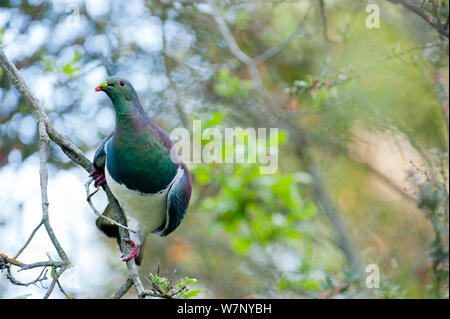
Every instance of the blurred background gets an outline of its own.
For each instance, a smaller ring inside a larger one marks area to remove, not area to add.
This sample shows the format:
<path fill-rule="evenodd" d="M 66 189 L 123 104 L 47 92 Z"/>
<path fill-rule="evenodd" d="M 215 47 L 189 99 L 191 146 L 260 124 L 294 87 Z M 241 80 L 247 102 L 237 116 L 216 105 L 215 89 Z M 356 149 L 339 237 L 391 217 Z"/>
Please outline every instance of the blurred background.
<path fill-rule="evenodd" d="M 79 0 L 0 0 L 0 43 L 7 57 L 15 64 L 47 112 L 54 126 L 92 159 L 97 145 L 114 128 L 114 113 L 107 95 L 94 93 L 94 88 L 109 75 L 123 75 L 132 82 L 148 115 L 168 132 L 179 126 L 192 130 L 193 119 L 202 119 L 202 127 L 278 128 L 278 171 L 274 174 L 260 175 L 259 164 L 189 164 L 194 184 L 190 207 L 182 225 L 167 238 L 148 237 L 140 273 L 143 278 L 161 265 L 161 273 L 167 277 L 176 269 L 176 278 L 195 278 L 202 298 L 448 298 L 448 38 L 425 21 L 448 23 L 449 0 L 410 1 L 427 13 L 426 20 L 403 6 L 389 1 L 251 0 L 208 1 L 135 0 L 123 1 Z M 113 294 L 125 281 L 126 269 L 115 241 L 107 238 L 95 228 L 95 216 L 86 203 L 84 184 L 89 174 L 69 160 L 53 142 L 49 151 L 49 181 L 50 223 L 74 267 L 62 274 L 61 283 L 74 298 L 106 298 Z M 0 70 L 0 252 L 13 257 L 41 219 L 37 125 L 24 100 Z M 25 263 L 59 258 L 42 227 L 19 259 Z M 42 298 L 46 290 L 39 285 L 15 286 L 0 271 L 0 298 Z M 373 268 L 379 269 L 379 289 L 365 283 Z M 40 270 L 15 273 L 22 281 L 34 279 Z M 106 198 L 102 191 L 93 198 L 97 208 L 106 206 Z M 51 297 L 64 298 L 56 288 Z M 365 10 L 368 4 L 375 4 L 378 9 Z M 133 288 L 124 297 L 136 297 Z"/>

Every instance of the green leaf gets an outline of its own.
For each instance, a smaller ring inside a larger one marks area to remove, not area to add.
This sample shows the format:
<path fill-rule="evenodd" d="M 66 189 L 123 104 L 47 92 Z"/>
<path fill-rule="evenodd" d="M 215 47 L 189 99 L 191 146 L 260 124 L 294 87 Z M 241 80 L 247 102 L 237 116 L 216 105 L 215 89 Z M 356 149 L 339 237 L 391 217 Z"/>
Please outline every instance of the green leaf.
<path fill-rule="evenodd" d="M 56 274 L 56 267 L 52 267 L 51 273 L 51 277 L 54 278 L 55 278 Z"/>
<path fill-rule="evenodd" d="M 186 276 L 184 280 L 184 281 L 186 285 L 193 284 L 197 284 L 197 279 L 192 279 Z"/>
<path fill-rule="evenodd" d="M 2 44 L 2 40 L 4 35 L 5 29 L 6 28 L 1 28 L 0 31 L 0 44 Z M 1 77 L 1 73 L 0 74 L 0 79 Z M 0 70 L 1 71 L 1 67 Z"/>
<path fill-rule="evenodd" d="M 75 51 L 73 61 L 72 59 L 72 63 L 78 62 L 81 58 L 82 57 L 80 52 L 79 51 Z"/>
<path fill-rule="evenodd" d="M 80 70 L 78 67 L 73 67 L 71 63 L 70 63 L 63 66 L 62 71 L 68 75 L 71 75 L 76 72 Z"/>
<path fill-rule="evenodd" d="M 233 247 L 237 252 L 242 253 L 247 253 L 252 243 L 253 242 L 249 239 L 245 238 L 238 238 L 234 240 Z"/>
<path fill-rule="evenodd" d="M 189 291 L 186 293 L 185 293 L 183 297 L 187 299 L 192 298 L 198 296 L 198 295 L 201 291 L 201 289 L 197 289 L 195 290 Z"/>
<path fill-rule="evenodd" d="M 205 185 L 211 182 L 211 173 L 206 165 L 200 165 L 198 166 L 197 166 L 194 172 L 195 180 L 201 185 Z"/>

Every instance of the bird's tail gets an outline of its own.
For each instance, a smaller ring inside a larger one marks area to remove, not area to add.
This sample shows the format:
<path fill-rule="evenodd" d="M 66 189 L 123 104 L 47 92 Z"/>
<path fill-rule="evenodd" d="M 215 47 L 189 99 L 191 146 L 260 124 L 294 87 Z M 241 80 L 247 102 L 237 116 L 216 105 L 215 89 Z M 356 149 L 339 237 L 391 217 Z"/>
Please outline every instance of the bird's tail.
<path fill-rule="evenodd" d="M 143 256 L 143 248 L 145 241 L 145 237 L 142 232 L 140 227 L 136 220 L 127 216 L 128 226 L 132 229 L 137 229 L 137 233 L 130 233 L 131 238 L 135 243 L 140 245 L 140 250 L 139 254 L 135 259 L 136 264 L 139 265 L 141 264 Z M 111 238 L 115 238 L 120 248 L 120 238 L 118 226 L 114 224 L 110 221 L 99 216 L 96 220 L 96 224 L 97 228 L 103 232 L 107 236 Z M 108 203 L 102 215 L 114 219 L 114 215 L 113 211 Z"/>

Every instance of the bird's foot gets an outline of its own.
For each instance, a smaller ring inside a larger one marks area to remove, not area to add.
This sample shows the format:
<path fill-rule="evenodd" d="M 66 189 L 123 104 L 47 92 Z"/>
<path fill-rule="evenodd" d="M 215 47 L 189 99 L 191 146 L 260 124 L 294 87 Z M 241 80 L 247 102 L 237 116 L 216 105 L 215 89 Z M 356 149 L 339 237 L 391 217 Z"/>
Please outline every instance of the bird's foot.
<path fill-rule="evenodd" d="M 106 183 L 106 179 L 105 174 L 103 169 L 95 169 L 95 170 L 91 172 L 89 176 L 97 176 L 95 179 L 94 185 L 95 187 L 99 187 L 102 185 Z"/>
<path fill-rule="evenodd" d="M 123 257 L 122 256 L 122 261 L 126 262 L 138 256 L 140 252 L 140 245 L 137 244 L 129 238 L 123 238 L 124 242 L 125 242 L 131 246 L 132 250 L 129 254 Z"/>

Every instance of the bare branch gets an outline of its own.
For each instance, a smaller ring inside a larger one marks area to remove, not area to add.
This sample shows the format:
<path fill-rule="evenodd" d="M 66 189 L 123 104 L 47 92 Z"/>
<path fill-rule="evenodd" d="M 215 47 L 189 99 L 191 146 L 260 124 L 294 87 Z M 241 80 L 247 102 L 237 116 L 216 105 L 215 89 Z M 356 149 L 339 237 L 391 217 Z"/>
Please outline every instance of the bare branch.
<path fill-rule="evenodd" d="M 437 8 L 437 5 L 435 1 L 431 1 L 433 8 L 433 14 L 431 14 L 424 9 L 423 5 L 416 5 L 413 1 L 407 0 L 386 0 L 389 2 L 396 4 L 400 4 L 410 11 L 414 13 L 423 19 L 427 23 L 431 26 L 440 34 L 448 39 L 449 38 L 448 17 L 447 18 L 447 22 L 444 24 L 442 24 Z"/>
<path fill-rule="evenodd" d="M 47 275 L 47 268 L 43 268 L 41 272 L 36 279 L 26 283 L 22 282 L 18 280 L 12 275 L 11 270 L 9 266 L 6 266 L 7 272 L 7 279 L 9 279 L 11 283 L 15 284 L 13 285 L 23 286 L 28 287 L 26 286 L 32 285 L 36 285 L 39 283 L 44 287 L 42 283 L 43 281 L 47 280 L 46 273 Z"/>
<path fill-rule="evenodd" d="M 329 194 L 322 177 L 320 171 L 310 156 L 307 150 L 310 143 L 308 137 L 298 122 L 289 117 L 284 116 L 283 118 L 286 129 L 296 142 L 296 150 L 299 157 L 304 163 L 313 180 L 313 189 L 315 197 L 336 233 L 337 238 L 336 242 L 345 255 L 352 270 L 356 273 L 361 273 L 362 269 L 361 258 L 359 252 L 354 246 L 349 238 L 347 224 Z M 269 125 L 281 124 L 280 119 L 280 114 L 287 115 L 282 113 L 282 109 L 278 108 L 274 100 L 265 89 L 259 74 L 255 60 L 251 58 L 242 51 L 237 44 L 224 20 L 221 16 L 213 1 L 208 2 L 212 8 L 212 14 L 220 32 L 227 43 L 231 53 L 248 67 L 253 81 L 266 107 L 274 115 L 275 121 L 267 120 Z"/>
<path fill-rule="evenodd" d="M 59 278 L 62 274 L 68 267 L 67 266 L 63 266 L 56 272 L 53 278 L 52 282 L 48 288 L 46 293 L 43 298 L 44 299 L 48 299 L 52 292 L 55 286 L 58 281 Z"/>
<path fill-rule="evenodd" d="M 67 299 L 73 299 L 73 297 L 65 291 L 59 281 L 60 280 L 57 280 L 57 284 L 61 292 L 65 295 Z"/>
<path fill-rule="evenodd" d="M 55 235 L 49 222 L 48 213 L 48 204 L 47 191 L 48 173 L 46 165 L 46 151 L 49 144 L 50 140 L 56 143 L 70 159 L 82 167 L 89 173 L 93 168 L 93 165 L 75 145 L 53 127 L 47 115 L 40 104 L 39 100 L 34 96 L 29 87 L 15 66 L 6 56 L 0 46 L 0 65 L 7 77 L 13 84 L 17 90 L 25 99 L 38 124 L 40 140 L 39 148 L 40 150 L 40 168 L 41 198 L 43 215 L 42 222 L 59 256 L 63 260 L 60 262 L 54 261 L 44 262 L 27 265 L 20 262 L 15 259 L 9 258 L 5 254 L 0 255 L 0 266 L 3 268 L 10 266 L 6 263 L 11 263 L 22 268 L 23 270 L 38 267 L 60 267 L 45 295 L 44 298 L 48 298 L 57 283 L 59 278 L 66 269 L 70 267 L 70 262 Z M 115 217 L 119 224 L 123 225 L 127 224 L 126 218 L 122 210 L 106 184 L 102 186 L 106 193 L 110 207 L 114 210 Z M 135 262 L 132 258 L 127 264 L 129 276 L 132 279 L 139 296 L 145 290 L 140 279 Z M 120 239 L 129 238 L 129 230 L 119 226 Z M 39 227 L 35 228 L 27 242 L 18 252 L 17 256 L 22 252 L 31 240 Z M 121 247 L 122 252 L 127 252 L 129 249 L 122 240 Z"/>
<path fill-rule="evenodd" d="M 292 41 L 294 39 L 298 36 L 306 33 L 300 33 L 300 31 L 303 26 L 305 21 L 306 21 L 306 16 L 296 27 L 292 33 L 290 34 L 283 40 L 275 46 L 271 48 L 270 48 L 258 56 L 254 58 L 253 57 L 253 61 L 258 63 L 260 62 L 264 62 L 272 58 L 282 52 Z"/>
<path fill-rule="evenodd" d="M 17 259 L 23 251 L 28 245 L 31 241 L 35 234 L 43 224 L 43 220 L 40 221 L 40 222 L 32 232 L 26 242 L 19 250 L 14 257 L 14 259 Z"/>
<path fill-rule="evenodd" d="M 165 285 L 161 283 L 160 272 L 160 264 L 157 265 L 156 277 L 151 274 L 146 278 L 151 284 L 151 289 L 143 291 L 140 295 L 140 297 L 144 297 L 148 296 L 166 299 L 172 299 L 176 297 L 180 293 L 188 288 L 185 284 L 178 289 L 173 286 L 174 275 L 175 277 L 176 270 L 173 271 L 168 281 L 165 281 Z"/>
<path fill-rule="evenodd" d="M 7 273 L 7 279 L 9 279 L 12 284 L 22 286 L 37 285 L 39 282 L 44 289 L 42 282 L 48 279 L 46 275 L 49 267 L 53 269 L 63 269 L 61 275 L 63 271 L 71 266 L 69 262 L 61 262 L 49 260 L 50 261 L 31 263 L 33 264 L 26 264 L 21 262 L 14 258 L 11 258 L 4 254 L 0 253 L 0 270 L 6 269 Z M 14 277 L 11 270 L 13 266 L 20 268 L 18 272 L 31 269 L 42 267 L 42 269 L 40 273 L 36 279 L 26 283 L 22 282 Z"/>
<path fill-rule="evenodd" d="M 127 293 L 129 289 L 133 286 L 133 281 L 131 278 L 127 278 L 126 282 L 111 296 L 111 299 L 119 299 Z"/>
<path fill-rule="evenodd" d="M 217 24 L 220 32 L 224 38 L 232 54 L 242 62 L 247 65 L 252 63 L 254 61 L 250 57 L 241 50 L 236 42 L 229 29 L 225 21 L 218 10 L 215 4 L 211 0 L 209 3 L 212 9 L 213 18 Z"/>
<path fill-rule="evenodd" d="M 70 262 L 64 250 L 60 244 L 50 224 L 48 207 L 49 207 L 47 186 L 48 182 L 47 155 L 48 146 L 50 142 L 50 138 L 47 131 L 47 127 L 49 120 L 39 103 L 36 97 L 33 95 L 17 69 L 7 58 L 0 47 L 0 64 L 9 79 L 15 86 L 18 91 L 25 97 L 36 120 L 38 125 L 39 137 L 39 150 L 40 166 L 39 170 L 41 195 L 42 219 L 40 223 L 33 231 L 27 241 L 17 253 L 16 258 L 20 255 L 30 242 L 38 229 L 44 225 L 48 235 L 59 256 L 62 261 L 62 266 L 59 270 L 59 276 L 70 266 Z M 20 285 L 20 281 L 14 281 L 8 265 L 8 278 L 13 282 Z M 20 267 L 21 263 L 14 258 L 10 262 L 15 265 Z M 45 294 L 48 298 L 53 289 L 52 284 Z M 50 260 L 49 265 L 45 265 L 44 268 L 50 266 L 54 267 L 54 262 Z M 47 278 L 44 276 L 41 280 L 40 276 L 34 282 L 39 282 Z M 23 271 L 27 268 L 21 267 Z M 8 260 L 6 257 L 2 260 Z"/>
<path fill-rule="evenodd" d="M 212 11 L 212 15 L 218 26 L 219 30 L 228 46 L 232 54 L 237 58 L 243 63 L 249 65 L 267 61 L 281 52 L 291 43 L 293 39 L 300 35 L 304 35 L 306 33 L 301 33 L 302 28 L 305 23 L 311 7 L 307 10 L 305 14 L 301 20 L 290 34 L 283 40 L 275 46 L 267 50 L 261 54 L 253 58 L 251 58 L 245 53 L 240 49 L 225 21 L 213 1 L 209 1 Z"/>
<path fill-rule="evenodd" d="M 323 34 L 326 41 L 330 41 L 329 37 L 328 36 L 328 24 L 325 6 L 324 0 L 319 0 L 319 5 L 321 21 L 322 22 Z"/>
<path fill-rule="evenodd" d="M 114 225 L 124 228 L 131 232 L 136 233 L 136 230 L 134 230 L 117 222 L 109 217 L 104 215 L 98 211 L 92 202 L 91 198 L 94 195 L 101 189 L 97 188 L 94 192 L 90 193 L 90 189 L 89 188 L 90 185 L 94 180 L 93 176 L 92 178 L 91 176 L 85 184 L 87 199 L 86 199 L 88 203 L 93 211 L 97 216 L 97 217 L 102 218 L 108 221 Z"/>
<path fill-rule="evenodd" d="M 112 208 L 115 215 L 115 219 L 119 224 L 127 226 L 127 220 L 119 204 L 115 198 L 106 184 L 103 184 L 102 186 L 107 196 L 109 203 L 110 207 Z M 144 288 L 137 269 L 137 266 L 134 259 L 130 259 L 130 260 L 126 262 L 128 271 L 129 277 L 133 282 L 139 297 L 144 290 Z M 127 246 L 123 240 L 125 238 L 129 238 L 130 236 L 128 229 L 119 226 L 120 246 L 123 253 L 127 254 L 130 252 L 130 248 Z"/>
<path fill-rule="evenodd" d="M 65 265 L 66 264 L 65 262 L 51 261 L 36 262 L 34 263 L 28 264 L 21 262 L 14 258 L 11 258 L 6 255 L 2 253 L 0 253 L 0 261 L 1 261 L 0 265 L 1 267 L 3 262 L 4 266 L 6 264 L 10 264 L 21 268 L 21 270 L 26 270 L 41 267 L 61 267 Z"/>

